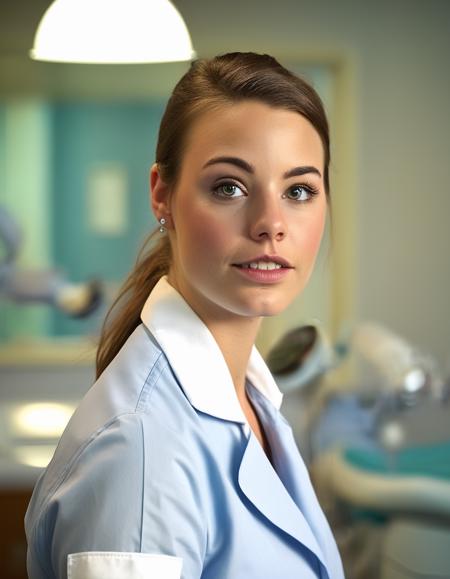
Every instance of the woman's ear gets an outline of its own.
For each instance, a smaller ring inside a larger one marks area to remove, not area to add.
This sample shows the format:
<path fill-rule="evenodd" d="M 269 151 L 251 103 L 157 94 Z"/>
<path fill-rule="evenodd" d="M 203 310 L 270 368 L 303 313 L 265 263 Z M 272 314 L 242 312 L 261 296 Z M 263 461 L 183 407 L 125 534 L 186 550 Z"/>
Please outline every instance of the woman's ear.
<path fill-rule="evenodd" d="M 151 204 L 152 210 L 158 222 L 163 217 L 166 221 L 165 228 L 170 227 L 169 221 L 171 216 L 170 205 L 170 187 L 163 181 L 157 164 L 155 162 L 150 169 L 150 182 Z"/>

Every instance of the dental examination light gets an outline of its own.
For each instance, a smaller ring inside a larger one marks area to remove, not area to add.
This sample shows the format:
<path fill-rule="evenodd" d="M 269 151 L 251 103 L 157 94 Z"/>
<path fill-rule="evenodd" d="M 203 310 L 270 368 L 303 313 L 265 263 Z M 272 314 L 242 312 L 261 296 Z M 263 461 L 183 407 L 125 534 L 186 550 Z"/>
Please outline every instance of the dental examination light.
<path fill-rule="evenodd" d="M 378 374 L 382 380 L 385 391 L 396 395 L 401 405 L 409 406 L 415 404 L 419 396 L 424 393 L 436 394 L 442 387 L 442 382 L 436 374 L 436 369 L 430 358 L 423 355 L 411 344 L 382 325 L 374 322 L 366 322 L 359 325 L 354 332 L 352 342 L 353 347 L 362 357 Z"/>
<path fill-rule="evenodd" d="M 285 393 L 306 387 L 327 372 L 336 366 L 340 355 L 330 344 L 323 330 L 318 325 L 305 325 L 291 330 L 278 341 L 268 354 L 266 361 L 280 388 Z"/>
<path fill-rule="evenodd" d="M 195 57 L 189 33 L 182 16 L 169 0 L 55 0 L 49 7 L 42 18 L 36 31 L 33 49 L 29 52 L 32 59 L 45 61 L 102 64 L 120 64 L 189 61 Z"/>
<path fill-rule="evenodd" d="M 20 303 L 38 303 L 51 305 L 69 316 L 76 318 L 86 317 L 96 310 L 102 301 L 102 286 L 98 280 L 91 280 L 85 283 L 75 284 L 66 279 L 62 274 L 55 270 L 27 270 L 18 268 L 15 263 L 22 241 L 22 235 L 17 225 L 5 208 L 0 206 L 0 242 L 1 246 L 0 263 L 0 298 L 5 298 Z"/>

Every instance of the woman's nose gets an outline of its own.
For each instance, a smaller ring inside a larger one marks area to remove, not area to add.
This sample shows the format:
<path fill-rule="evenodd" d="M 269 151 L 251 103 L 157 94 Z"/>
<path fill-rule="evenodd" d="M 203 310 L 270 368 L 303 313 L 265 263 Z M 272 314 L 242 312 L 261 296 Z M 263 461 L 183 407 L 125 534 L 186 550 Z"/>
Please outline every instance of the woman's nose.
<path fill-rule="evenodd" d="M 286 236 L 286 223 L 278 200 L 272 199 L 260 199 L 254 201 L 252 209 L 249 216 L 250 230 L 250 234 L 252 238 L 258 241 L 266 239 L 280 241 Z"/>

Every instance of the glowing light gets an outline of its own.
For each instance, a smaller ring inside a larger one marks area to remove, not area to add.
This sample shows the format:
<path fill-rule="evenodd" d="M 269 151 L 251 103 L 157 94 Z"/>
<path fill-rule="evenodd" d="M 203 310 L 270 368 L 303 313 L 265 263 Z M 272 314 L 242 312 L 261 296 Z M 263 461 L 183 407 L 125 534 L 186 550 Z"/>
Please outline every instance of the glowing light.
<path fill-rule="evenodd" d="M 24 437 L 51 438 L 59 437 L 63 431 L 74 410 L 73 406 L 67 404 L 51 403 L 33 403 L 20 406 L 12 413 L 12 423 L 15 436 Z"/>
<path fill-rule="evenodd" d="M 19 446 L 14 449 L 14 455 L 17 461 L 28 466 L 39 468 L 45 468 L 51 460 L 55 449 L 55 445 L 25 445 L 23 446 Z"/>
<path fill-rule="evenodd" d="M 381 442 L 386 449 L 391 450 L 395 450 L 400 448 L 404 442 L 405 438 L 405 434 L 404 430 L 399 422 L 393 421 L 387 423 L 383 425 L 380 433 L 380 438 Z"/>
<path fill-rule="evenodd" d="M 408 372 L 404 380 L 404 385 L 406 390 L 411 393 L 415 393 L 423 387 L 424 387 L 426 383 L 427 377 L 424 371 L 420 368 L 415 368 Z"/>
<path fill-rule="evenodd" d="M 195 57 L 188 30 L 180 14 L 169 0 L 55 0 L 45 13 L 36 31 L 33 49 L 29 52 L 32 59 L 48 61 L 82 63 L 136 63 L 186 61 Z"/>

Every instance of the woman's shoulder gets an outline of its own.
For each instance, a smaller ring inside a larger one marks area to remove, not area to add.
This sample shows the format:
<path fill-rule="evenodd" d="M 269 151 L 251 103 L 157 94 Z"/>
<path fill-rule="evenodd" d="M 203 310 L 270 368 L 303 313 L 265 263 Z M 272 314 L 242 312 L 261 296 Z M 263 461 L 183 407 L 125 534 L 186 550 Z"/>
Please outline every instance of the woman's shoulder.
<path fill-rule="evenodd" d="M 41 496 L 52 494 L 82 464 L 98 461 L 100 456 L 117 457 L 122 454 L 135 465 L 140 462 L 145 440 L 157 439 L 160 446 L 164 444 L 168 453 L 180 444 L 179 429 L 181 417 L 184 425 L 194 426 L 195 414 L 183 393 L 162 350 L 147 329 L 142 325 L 137 327 L 115 358 L 82 399 L 62 435 L 52 460 L 42 475 L 38 485 L 41 490 Z M 113 460 L 110 464 L 113 469 L 117 462 Z"/>
<path fill-rule="evenodd" d="M 162 351 L 145 329 L 139 326 L 108 368 L 86 394 L 74 414 L 61 438 L 53 458 L 37 483 L 27 515 L 26 525 L 29 536 L 34 536 L 36 529 L 50 527 L 55 523 L 53 513 L 58 512 L 70 518 L 76 514 L 70 510 L 78 504 L 92 505 L 92 510 L 101 491 L 103 502 L 126 518 L 132 512 L 138 518 L 142 497 L 147 495 L 154 489 L 186 488 L 186 481 L 194 480 L 192 473 L 196 473 L 197 480 L 201 479 L 202 464 L 205 460 L 199 434 L 201 427 L 195 412 L 184 395 Z M 150 484 L 139 487 L 140 482 L 152 480 Z"/>

